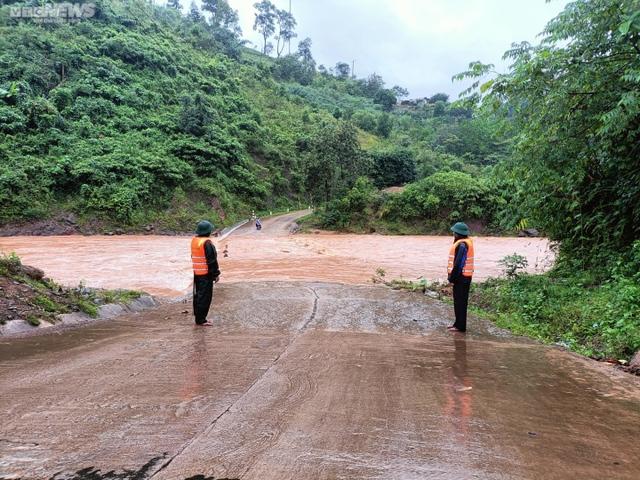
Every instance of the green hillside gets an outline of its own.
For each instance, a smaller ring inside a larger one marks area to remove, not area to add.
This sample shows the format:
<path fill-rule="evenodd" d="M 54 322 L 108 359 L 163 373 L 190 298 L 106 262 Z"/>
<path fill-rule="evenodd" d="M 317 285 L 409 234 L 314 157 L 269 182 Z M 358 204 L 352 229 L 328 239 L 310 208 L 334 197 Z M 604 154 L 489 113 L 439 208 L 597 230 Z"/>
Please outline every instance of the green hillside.
<path fill-rule="evenodd" d="M 275 59 L 243 47 L 237 32 L 228 23 L 135 0 L 127 2 L 99 0 L 94 17 L 74 23 L 44 25 L 10 17 L 10 5 L 0 9 L 0 203 L 0 223 L 52 217 L 61 212 L 74 212 L 82 223 L 135 229 L 150 223 L 172 230 L 190 228 L 195 217 L 207 216 L 225 225 L 253 209 L 260 211 L 323 202 L 344 194 L 361 174 L 374 178 L 379 186 L 415 179 L 413 164 L 417 162 L 418 175 L 425 176 L 443 168 L 459 170 L 493 162 L 492 140 L 475 127 L 469 110 L 454 109 L 444 97 L 418 108 L 395 109 L 395 94 L 378 75 L 360 80 L 315 66 L 308 41 L 296 54 Z M 385 173 L 375 169 L 375 151 L 391 151 L 408 150 L 410 167 L 400 178 L 385 178 Z M 475 133 L 474 145 L 465 145 L 468 131 Z M 435 157 L 424 152 L 441 151 Z"/>

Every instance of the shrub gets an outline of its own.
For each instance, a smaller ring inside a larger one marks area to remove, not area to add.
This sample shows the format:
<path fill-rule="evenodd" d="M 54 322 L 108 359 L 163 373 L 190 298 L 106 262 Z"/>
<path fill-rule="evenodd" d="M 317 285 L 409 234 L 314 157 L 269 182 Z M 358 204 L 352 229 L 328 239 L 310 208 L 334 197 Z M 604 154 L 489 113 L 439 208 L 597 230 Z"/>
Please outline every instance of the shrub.
<path fill-rule="evenodd" d="M 372 152 L 373 166 L 373 177 L 376 187 L 381 188 L 392 186 L 403 185 L 414 180 L 416 176 L 416 167 L 412 152 L 408 149 L 404 148 L 398 148 L 389 150 Z"/>
<path fill-rule="evenodd" d="M 370 133 L 374 133 L 377 127 L 377 116 L 374 112 L 363 110 L 354 113 L 352 117 L 353 122 L 360 128 Z"/>
<path fill-rule="evenodd" d="M 349 191 L 345 197 L 329 202 L 322 213 L 320 219 L 321 226 L 328 228 L 345 228 L 354 223 L 365 223 L 371 215 L 370 207 L 376 194 L 376 190 L 371 181 L 365 177 L 360 177 Z"/>
<path fill-rule="evenodd" d="M 51 299 L 44 295 L 37 295 L 33 300 L 34 305 L 39 307 L 48 313 L 61 313 L 67 311 L 66 307 L 58 304 Z"/>
<path fill-rule="evenodd" d="M 473 219 L 490 219 L 492 212 L 492 197 L 487 181 L 462 172 L 453 172 L 440 172 L 410 185 L 399 195 L 393 198 L 389 214 L 407 219 L 416 218 L 434 219 L 449 222 Z"/>
<path fill-rule="evenodd" d="M 3 254 L 0 254 L 0 274 L 5 275 L 14 274 L 20 271 L 21 263 L 20 259 L 15 252 L 12 252 L 7 255 Z"/>
<path fill-rule="evenodd" d="M 512 253 L 514 254 L 503 257 L 498 263 L 504 267 L 504 273 L 507 278 L 512 279 L 518 276 L 521 272 L 525 270 L 528 265 L 528 261 L 526 257 L 523 256 L 516 253 Z"/>
<path fill-rule="evenodd" d="M 490 312 L 500 326 L 508 328 L 518 334 L 528 335 L 550 343 L 558 343 L 583 354 L 603 358 L 629 359 L 640 347 L 640 285 L 635 278 L 612 276 L 608 282 L 599 286 L 592 286 L 590 277 L 582 272 L 559 276 L 556 271 L 551 274 L 539 275 L 522 274 L 509 279 L 492 280 L 473 286 L 472 303 Z"/>

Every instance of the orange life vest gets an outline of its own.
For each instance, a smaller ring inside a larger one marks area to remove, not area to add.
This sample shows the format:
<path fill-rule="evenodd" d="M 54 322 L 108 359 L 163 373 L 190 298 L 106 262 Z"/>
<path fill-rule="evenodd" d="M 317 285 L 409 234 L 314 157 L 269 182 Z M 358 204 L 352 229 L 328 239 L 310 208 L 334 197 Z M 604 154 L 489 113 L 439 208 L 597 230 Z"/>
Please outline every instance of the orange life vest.
<path fill-rule="evenodd" d="M 467 244 L 467 258 L 462 271 L 462 275 L 466 277 L 472 277 L 474 272 L 474 249 L 473 242 L 470 238 L 466 238 L 457 241 L 453 244 L 450 250 L 449 254 L 449 258 L 447 272 L 450 275 L 452 271 L 454 266 L 456 248 L 463 242 Z"/>
<path fill-rule="evenodd" d="M 205 242 L 211 239 L 207 237 L 194 237 L 191 242 L 191 254 L 193 269 L 195 275 L 208 275 L 208 267 L 205 250 Z"/>

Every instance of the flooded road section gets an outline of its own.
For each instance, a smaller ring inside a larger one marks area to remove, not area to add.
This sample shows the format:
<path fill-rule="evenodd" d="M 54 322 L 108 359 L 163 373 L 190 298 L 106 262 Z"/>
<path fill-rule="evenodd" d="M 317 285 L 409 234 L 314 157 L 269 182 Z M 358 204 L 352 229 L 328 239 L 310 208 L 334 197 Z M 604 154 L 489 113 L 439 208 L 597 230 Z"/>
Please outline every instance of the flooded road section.
<path fill-rule="evenodd" d="M 300 213 L 266 220 L 260 233 L 249 224 L 217 242 L 224 281 L 215 287 L 211 327 L 194 327 L 189 302 L 165 303 L 160 308 L 49 335 L 0 339 L 0 479 L 46 480 L 177 480 L 490 479 L 637 479 L 640 468 L 640 380 L 552 347 L 508 335 L 487 322 L 472 317 L 467 335 L 449 334 L 444 327 L 452 323 L 452 307 L 420 295 L 365 285 L 379 267 L 388 277 L 443 279 L 450 237 L 395 237 L 321 234 L 288 235 L 290 225 Z M 41 267 L 54 279 L 67 284 L 139 289 L 172 297 L 188 290 L 191 279 L 187 237 L 114 237 L 0 238 L 0 251 L 16 251 L 26 263 Z M 499 258 L 515 252 L 528 257 L 531 268 L 542 268 L 549 255 L 545 240 L 477 238 L 477 280 L 500 273 Z"/>
<path fill-rule="evenodd" d="M 45 479 L 245 479 L 249 480 L 388 479 L 637 479 L 640 468 L 640 387 L 636 378 L 609 370 L 553 348 L 509 336 L 478 319 L 472 319 L 467 336 L 447 334 L 444 327 L 452 321 L 450 307 L 419 295 L 370 286 L 349 286 L 311 282 L 256 282 L 219 285 L 216 289 L 212 328 L 193 327 L 187 304 L 180 303 L 55 335 L 0 341 L 0 478 Z"/>
<path fill-rule="evenodd" d="M 289 235 L 289 228 L 301 212 L 265 220 L 263 229 L 258 233 L 251 223 L 239 229 L 226 238 L 214 240 L 218 250 L 223 282 L 278 280 L 302 280 L 365 284 L 370 282 L 377 269 L 384 268 L 387 279 L 403 278 L 413 280 L 424 277 L 430 280 L 445 279 L 448 251 L 453 239 L 445 236 L 392 236 L 319 233 Z M 24 262 L 42 268 L 50 277 L 63 284 L 75 286 L 81 281 L 92 287 L 139 289 L 156 295 L 176 296 L 189 291 L 192 279 L 188 237 L 144 236 L 65 236 L 61 237 L 14 237 L 0 238 L 0 253 L 16 252 Z M 544 269 L 552 259 L 547 240 L 541 239 L 483 237 L 476 239 L 476 280 L 501 274 L 502 267 L 496 262 L 507 254 L 518 253 L 527 257 L 531 271 Z"/>

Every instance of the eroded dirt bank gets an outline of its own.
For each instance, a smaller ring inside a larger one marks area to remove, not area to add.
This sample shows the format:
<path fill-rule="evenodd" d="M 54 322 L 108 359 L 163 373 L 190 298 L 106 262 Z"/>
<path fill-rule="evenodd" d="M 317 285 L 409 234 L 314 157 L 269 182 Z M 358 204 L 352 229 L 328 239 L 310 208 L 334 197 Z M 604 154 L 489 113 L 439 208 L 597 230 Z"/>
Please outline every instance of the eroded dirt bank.
<path fill-rule="evenodd" d="M 287 215 L 265 220 L 263 230 L 258 232 L 249 224 L 223 239 L 216 240 L 224 282 L 282 280 L 332 281 L 355 284 L 368 284 L 378 268 L 384 269 L 388 278 L 416 279 L 422 276 L 431 280 L 444 279 L 450 238 L 445 236 L 401 236 L 322 234 L 289 235 L 289 226 L 301 213 Z M 191 268 L 189 254 L 190 237 L 140 236 L 62 236 L 58 237 L 0 237 L 0 251 L 7 253 L 14 251 L 27 263 L 37 265 L 58 282 L 76 286 L 80 280 L 93 287 L 138 289 L 157 295 L 176 296 L 187 292 L 191 283 Z M 531 271 L 547 267 L 552 259 L 547 240 L 541 239 L 484 237 L 476 239 L 476 280 L 499 275 L 502 268 L 496 262 L 503 257 L 516 252 L 527 257 Z"/>
<path fill-rule="evenodd" d="M 258 283 L 225 285 L 217 287 L 212 329 L 194 327 L 186 305 L 180 303 L 57 335 L 0 343 L 0 477 L 29 479 L 64 478 L 124 478 L 185 479 L 190 478 L 295 479 L 432 478 L 533 479 L 600 478 L 635 479 L 640 468 L 640 449 L 635 441 L 640 424 L 640 386 L 635 378 L 620 378 L 556 349 L 511 337 L 474 318 L 467 336 L 451 336 L 443 329 L 451 320 L 450 308 L 421 296 L 382 288 L 314 283 Z"/>

